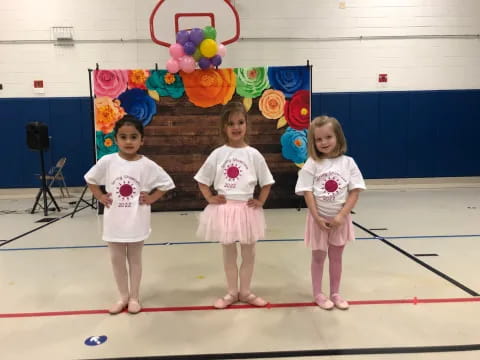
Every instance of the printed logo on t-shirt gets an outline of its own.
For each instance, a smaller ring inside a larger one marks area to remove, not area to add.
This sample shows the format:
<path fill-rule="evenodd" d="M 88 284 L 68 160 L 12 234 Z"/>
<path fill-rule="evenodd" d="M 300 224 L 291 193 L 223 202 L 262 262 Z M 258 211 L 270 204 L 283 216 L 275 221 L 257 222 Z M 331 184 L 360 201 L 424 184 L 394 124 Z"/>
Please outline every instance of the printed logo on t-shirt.
<path fill-rule="evenodd" d="M 132 206 L 132 200 L 138 195 L 138 191 L 139 181 L 132 177 L 127 175 L 123 175 L 125 176 L 120 176 L 116 178 L 112 181 L 112 185 L 114 186 L 115 190 L 115 194 L 118 200 L 117 206 L 126 208 Z"/>
<path fill-rule="evenodd" d="M 225 180 L 225 188 L 230 189 L 234 189 L 242 177 L 246 170 L 248 170 L 248 166 L 241 160 L 235 158 L 231 158 L 224 163 L 222 167 L 224 172 Z"/>
<path fill-rule="evenodd" d="M 323 190 L 323 195 L 320 196 L 321 199 L 325 201 L 335 201 L 336 197 L 342 190 L 347 184 L 346 179 L 342 177 L 339 173 L 335 172 L 327 172 L 320 175 L 315 178 L 315 182 L 319 188 Z"/>

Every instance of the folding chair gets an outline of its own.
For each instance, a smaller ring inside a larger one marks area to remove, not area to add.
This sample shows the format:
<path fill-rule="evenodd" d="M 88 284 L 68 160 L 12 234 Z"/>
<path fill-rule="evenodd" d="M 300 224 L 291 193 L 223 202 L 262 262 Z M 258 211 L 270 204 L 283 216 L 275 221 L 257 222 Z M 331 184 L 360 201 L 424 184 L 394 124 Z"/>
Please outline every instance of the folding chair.
<path fill-rule="evenodd" d="M 67 158 L 63 157 L 57 161 L 56 165 L 51 168 L 45 176 L 48 183 L 47 185 L 49 189 L 50 188 L 58 182 L 62 198 L 65 197 L 65 192 L 68 198 L 70 196 L 67 185 L 66 185 L 64 176 L 62 170 L 65 165 Z M 40 177 L 41 179 L 41 174 Z"/>

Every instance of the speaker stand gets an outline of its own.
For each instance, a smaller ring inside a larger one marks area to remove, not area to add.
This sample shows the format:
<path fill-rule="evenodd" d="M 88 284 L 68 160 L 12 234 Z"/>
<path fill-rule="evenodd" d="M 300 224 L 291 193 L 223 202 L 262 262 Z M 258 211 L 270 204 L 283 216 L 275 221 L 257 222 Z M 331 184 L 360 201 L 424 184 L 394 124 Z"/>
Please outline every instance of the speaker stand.
<path fill-rule="evenodd" d="M 45 170 L 44 155 L 43 150 L 39 150 L 41 167 L 41 186 L 36 196 L 35 202 L 31 211 L 31 214 L 35 213 L 36 208 L 42 195 L 43 195 L 43 204 L 44 216 L 48 216 L 48 208 L 49 204 L 47 204 L 47 195 L 50 196 L 50 200 L 55 206 L 56 210 L 60 212 L 60 207 L 59 207 L 48 186 L 47 186 Z"/>
<path fill-rule="evenodd" d="M 97 208 L 95 204 L 96 201 L 93 195 L 91 201 L 89 202 L 85 200 L 84 201 L 84 196 L 88 188 L 88 185 L 86 185 L 83 190 L 81 195 L 75 206 L 74 210 L 71 215 L 71 218 L 73 218 L 81 202 L 83 202 L 94 209 L 98 209 Z"/>

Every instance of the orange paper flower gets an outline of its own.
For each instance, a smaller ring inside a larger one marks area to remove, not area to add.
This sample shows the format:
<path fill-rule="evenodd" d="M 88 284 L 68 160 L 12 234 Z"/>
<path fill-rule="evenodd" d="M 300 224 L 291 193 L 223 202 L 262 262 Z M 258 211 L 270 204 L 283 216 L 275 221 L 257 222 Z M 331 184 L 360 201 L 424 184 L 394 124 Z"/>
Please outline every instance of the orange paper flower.
<path fill-rule="evenodd" d="M 100 97 L 95 99 L 95 128 L 97 131 L 101 131 L 105 134 L 109 133 L 114 130 L 115 123 L 125 115 L 125 111 L 120 105 L 120 100 L 113 100 L 108 97 Z"/>
<path fill-rule="evenodd" d="M 146 89 L 146 87 L 145 83 L 150 74 L 149 75 L 149 71 L 139 69 L 141 70 L 129 70 L 128 73 L 128 88 L 131 89 L 133 88 Z"/>
<path fill-rule="evenodd" d="M 269 89 L 264 91 L 259 101 L 259 108 L 263 116 L 269 119 L 277 119 L 282 116 L 284 112 L 285 98 L 284 94 L 278 90 Z"/>
<path fill-rule="evenodd" d="M 235 91 L 236 83 L 236 78 L 233 69 L 209 69 L 205 70 L 196 70 L 190 73 L 180 72 L 184 85 L 186 94 L 190 101 L 197 106 L 205 108 L 220 104 L 225 104 L 230 101 Z"/>
<path fill-rule="evenodd" d="M 164 77 L 164 80 L 166 84 L 170 85 L 174 83 L 175 81 L 175 76 L 172 74 L 168 72 L 167 72 Z"/>

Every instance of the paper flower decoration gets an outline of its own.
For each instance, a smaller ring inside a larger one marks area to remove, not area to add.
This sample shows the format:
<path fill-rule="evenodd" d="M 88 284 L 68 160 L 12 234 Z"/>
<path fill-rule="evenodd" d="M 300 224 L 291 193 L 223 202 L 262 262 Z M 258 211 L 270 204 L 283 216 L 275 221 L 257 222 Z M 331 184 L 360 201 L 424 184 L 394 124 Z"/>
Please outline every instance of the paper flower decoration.
<path fill-rule="evenodd" d="M 197 70 L 191 73 L 180 72 L 184 85 L 186 94 L 189 100 L 194 104 L 199 107 L 205 108 L 220 104 L 225 104 L 230 101 L 235 91 L 236 79 L 235 75 L 232 69 L 209 69 L 205 70 Z"/>
<path fill-rule="evenodd" d="M 94 92 L 97 97 L 101 97 L 106 96 L 113 98 L 117 98 L 120 93 L 124 92 L 127 88 L 128 76 L 128 72 L 125 70 L 94 70 Z"/>
<path fill-rule="evenodd" d="M 285 117 L 287 122 L 289 126 L 297 130 L 307 129 L 309 127 L 310 117 L 310 94 L 308 90 L 300 90 L 295 93 L 291 99 L 286 101 L 285 106 Z"/>
<path fill-rule="evenodd" d="M 95 115 L 95 129 L 104 133 L 105 134 L 110 133 L 114 129 L 115 123 L 125 115 L 125 110 L 120 106 L 120 102 L 117 100 L 113 100 L 108 97 L 98 97 L 94 99 Z"/>
<path fill-rule="evenodd" d="M 246 97 L 253 98 L 260 96 L 264 90 L 269 88 L 270 86 L 267 75 L 267 67 L 253 67 L 251 68 L 235 68 L 234 71 L 237 77 L 236 91 L 238 95 Z"/>
<path fill-rule="evenodd" d="M 296 67 L 268 67 L 268 77 L 270 84 L 273 89 L 279 90 L 283 92 L 286 98 L 290 98 L 293 94 L 299 90 L 308 90 L 310 87 L 310 83 L 309 68 L 307 67 L 302 68 Z"/>
<path fill-rule="evenodd" d="M 118 147 L 115 142 L 114 137 L 114 133 L 113 131 L 107 134 L 104 134 L 104 133 L 100 131 L 96 131 L 96 140 L 97 156 L 97 160 L 104 156 L 105 155 L 118 152 Z"/>
<path fill-rule="evenodd" d="M 160 96 L 169 96 L 173 98 L 179 98 L 183 95 L 184 91 L 184 86 L 181 77 L 177 74 L 172 74 L 165 70 L 157 70 L 155 71 L 151 71 L 150 77 L 146 80 L 146 85 L 149 90 L 153 90 L 157 92 Z"/>
<path fill-rule="evenodd" d="M 244 97 L 242 101 L 245 109 L 247 112 L 250 111 L 251 108 L 253 104 L 253 102 L 252 98 Z"/>
<path fill-rule="evenodd" d="M 139 89 L 131 89 L 121 94 L 118 99 L 120 100 L 122 106 L 127 113 L 134 116 L 142 122 L 144 126 L 148 125 L 150 122 L 157 109 L 155 101 L 144 91 Z"/>
<path fill-rule="evenodd" d="M 262 96 L 259 101 L 259 108 L 263 116 L 269 119 L 277 119 L 281 117 L 284 113 L 285 101 L 285 96 L 281 91 L 269 89 L 262 94 Z"/>
<path fill-rule="evenodd" d="M 307 130 L 296 130 L 288 127 L 284 134 L 282 135 L 280 140 L 282 147 L 282 156 L 287 159 L 292 161 L 297 164 L 300 164 L 305 162 L 308 156 L 307 143 Z"/>
<path fill-rule="evenodd" d="M 141 69 L 137 70 L 128 70 L 128 88 L 130 89 L 137 88 L 141 89 L 146 90 L 146 86 L 145 83 L 150 74 L 148 70 L 144 70 Z"/>

